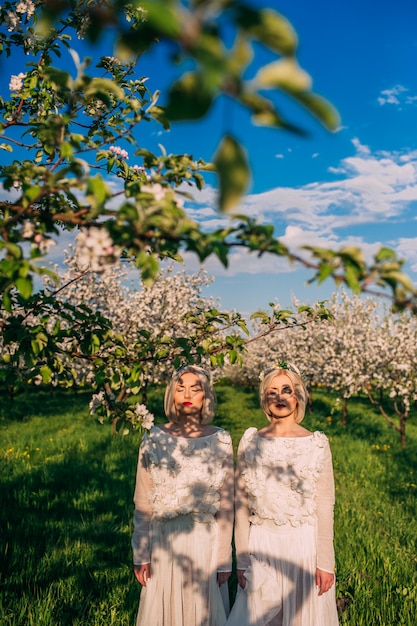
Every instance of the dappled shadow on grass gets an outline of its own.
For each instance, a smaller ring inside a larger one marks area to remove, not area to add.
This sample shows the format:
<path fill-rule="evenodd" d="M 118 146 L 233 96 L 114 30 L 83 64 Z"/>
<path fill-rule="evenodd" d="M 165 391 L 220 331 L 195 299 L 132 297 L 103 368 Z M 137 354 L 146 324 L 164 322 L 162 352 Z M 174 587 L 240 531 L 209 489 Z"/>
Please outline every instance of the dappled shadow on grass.
<path fill-rule="evenodd" d="M 365 398 L 358 397 L 350 398 L 347 403 L 347 410 L 346 423 L 343 424 L 341 408 L 335 408 L 336 394 L 327 393 L 323 390 L 313 392 L 313 400 L 310 408 L 307 409 L 305 421 L 305 425 L 312 430 L 316 429 L 323 430 L 328 434 L 336 435 L 347 435 L 353 439 L 364 440 L 371 443 L 380 441 L 388 429 L 384 420 Z"/>
<path fill-rule="evenodd" d="M 1 394 L 0 411 L 0 419 L 4 424 L 11 421 L 22 422 L 26 422 L 36 416 L 46 417 L 59 415 L 70 409 L 74 410 L 74 414 L 85 410 L 91 398 L 91 391 L 81 391 L 69 390 L 66 392 L 62 390 L 52 390 L 49 392 L 30 387 L 14 396 Z"/>
<path fill-rule="evenodd" d="M 390 458 L 390 474 L 395 477 L 395 480 L 391 480 L 389 484 L 389 492 L 392 498 L 401 503 L 402 510 L 405 514 L 409 514 L 411 518 L 417 517 L 417 442 L 413 440 L 409 440 L 406 448 L 399 448 L 392 451 Z"/>
<path fill-rule="evenodd" d="M 131 568 L 130 531 L 129 525 L 133 507 L 132 502 L 137 446 L 126 441 L 125 454 L 118 454 L 116 468 L 108 458 L 117 443 L 103 431 L 103 427 L 92 425 L 92 433 L 97 432 L 97 440 L 84 449 L 75 445 L 33 467 L 27 461 L 27 468 L 17 468 L 13 476 L 5 471 L 0 485 L 2 504 L 0 516 L 4 549 L 1 553 L 3 606 L 7 603 L 10 614 L 14 614 L 19 606 L 23 607 L 22 595 L 29 604 L 35 606 L 43 599 L 45 603 L 51 595 L 50 607 L 54 606 L 53 623 L 72 626 L 81 615 L 87 615 L 91 604 L 104 602 L 118 587 L 123 590 L 118 603 L 123 606 L 133 598 L 127 593 L 130 585 L 137 593 Z M 29 623 L 27 614 L 21 620 L 12 623 L 25 625 Z M 135 606 L 131 604 L 125 611 L 130 610 L 133 621 Z M 3 461 L 3 469 L 7 471 L 7 461 Z"/>
<path fill-rule="evenodd" d="M 45 411 L 46 419 L 29 420 L 22 427 L 11 419 L 7 437 L 10 442 L 17 436 L 9 453 L 0 458 L 2 478 L 0 485 L 2 538 L 5 549 L 0 553 L 2 594 L 0 605 L 0 621 L 7 612 L 13 626 L 26 626 L 33 617 L 38 626 L 54 624 L 61 626 L 134 623 L 139 597 L 139 587 L 133 575 L 131 563 L 131 523 L 133 511 L 133 493 L 137 459 L 138 439 L 136 435 L 116 439 L 111 434 L 110 426 L 101 426 L 86 416 L 85 399 L 81 411 L 69 412 L 61 396 L 60 403 Z M 104 611 L 117 608 L 117 621 L 104 617 Z M 129 616 L 129 621 L 122 622 L 119 612 Z M 99 614 L 103 606 L 103 616 L 93 620 L 92 614 Z M 37 611 L 43 611 L 42 619 L 37 619 Z M 30 449 L 30 455 L 24 456 L 22 450 Z"/>

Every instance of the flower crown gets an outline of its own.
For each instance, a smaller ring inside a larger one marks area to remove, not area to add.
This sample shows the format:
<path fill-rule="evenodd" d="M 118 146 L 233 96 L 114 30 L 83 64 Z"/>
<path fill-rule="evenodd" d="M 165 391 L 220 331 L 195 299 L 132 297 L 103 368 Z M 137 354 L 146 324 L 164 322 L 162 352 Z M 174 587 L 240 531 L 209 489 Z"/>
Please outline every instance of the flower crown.
<path fill-rule="evenodd" d="M 290 371 L 297 374 L 301 379 L 301 373 L 299 369 L 293 364 L 289 362 L 285 361 L 278 361 L 270 367 L 260 373 L 259 378 L 262 382 L 266 376 L 270 373 L 275 370 L 282 369 Z"/>
<path fill-rule="evenodd" d="M 184 364 L 180 366 L 175 370 L 174 375 L 181 375 L 181 373 L 189 369 L 194 370 L 199 373 L 203 375 L 207 378 L 210 383 L 212 378 L 211 373 L 206 369 L 199 365 L 195 364 L 189 364 L 191 363 L 188 364 Z"/>

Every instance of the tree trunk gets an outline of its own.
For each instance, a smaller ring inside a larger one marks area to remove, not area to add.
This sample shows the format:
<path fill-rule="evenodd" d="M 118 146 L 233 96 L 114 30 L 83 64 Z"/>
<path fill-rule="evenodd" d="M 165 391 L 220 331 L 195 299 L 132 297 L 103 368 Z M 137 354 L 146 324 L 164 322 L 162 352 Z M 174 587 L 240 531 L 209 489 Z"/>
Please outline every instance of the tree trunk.
<path fill-rule="evenodd" d="M 342 410 L 342 425 L 345 426 L 346 426 L 347 422 L 347 403 L 348 399 L 345 397 L 344 399 L 343 397 Z"/>

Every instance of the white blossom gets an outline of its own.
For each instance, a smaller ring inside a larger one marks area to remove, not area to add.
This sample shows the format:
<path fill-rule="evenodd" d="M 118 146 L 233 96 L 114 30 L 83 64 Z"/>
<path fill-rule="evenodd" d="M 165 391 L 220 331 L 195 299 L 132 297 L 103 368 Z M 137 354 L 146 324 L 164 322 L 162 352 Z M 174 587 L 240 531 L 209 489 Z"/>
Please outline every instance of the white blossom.
<path fill-rule="evenodd" d="M 109 150 L 115 154 L 115 155 L 125 159 L 128 159 L 128 152 L 125 150 L 118 146 L 110 146 Z"/>
<path fill-rule="evenodd" d="M 186 320 L 186 314 L 202 309 L 207 310 L 219 307 L 216 299 L 203 297 L 203 290 L 214 280 L 202 269 L 196 274 L 188 274 L 185 270 L 174 272 L 173 266 L 163 267 L 151 286 L 129 281 L 131 264 L 114 264 L 106 266 L 106 273 L 87 273 L 81 279 L 78 256 L 72 250 L 66 261 L 67 269 L 63 270 L 57 266 L 53 269 L 60 276 L 58 285 L 45 278 L 46 283 L 54 292 L 59 286 L 68 285 L 56 296 L 76 306 L 84 304 L 111 320 L 113 327 L 122 338 L 127 351 L 126 359 L 137 359 L 137 345 L 142 329 L 151 330 L 154 338 L 162 337 L 171 338 L 189 336 L 193 331 L 193 325 Z M 165 382 L 172 372 L 172 361 L 161 361 L 156 364 L 143 369 L 139 382 L 141 386 L 153 383 L 160 384 Z M 91 384 L 93 380 L 92 366 L 84 361 L 75 360 L 72 364 L 78 385 Z M 52 329 L 55 321 L 52 317 L 50 322 Z M 120 385 L 127 383 L 122 379 Z"/>
<path fill-rule="evenodd" d="M 32 237 L 34 235 L 35 229 L 34 225 L 31 221 L 26 221 L 23 226 L 22 232 L 21 234 L 22 238 L 28 239 Z"/>
<path fill-rule="evenodd" d="M 77 31 L 77 36 L 79 40 L 83 40 L 85 37 L 87 33 L 91 23 L 91 19 L 89 15 L 83 15 L 83 18 L 80 26 Z"/>
<path fill-rule="evenodd" d="M 35 48 L 37 41 L 37 40 L 34 34 L 30 33 L 25 35 L 25 44 L 26 54 L 28 54 Z"/>
<path fill-rule="evenodd" d="M 148 193 L 150 194 L 158 201 L 162 200 L 166 195 L 168 192 L 168 190 L 158 183 L 157 184 L 151 185 L 142 185 L 141 188 L 141 192 Z"/>
<path fill-rule="evenodd" d="M 120 60 L 113 56 L 105 56 L 105 59 L 109 62 L 118 65 L 120 65 Z"/>
<path fill-rule="evenodd" d="M 9 86 L 10 91 L 14 92 L 18 92 L 22 89 L 23 85 L 23 81 L 26 75 L 26 74 L 21 72 L 17 75 L 12 75 L 10 79 Z"/>
<path fill-rule="evenodd" d="M 25 1 L 21 1 L 16 4 L 16 12 L 20 14 L 24 14 L 26 13 L 28 18 L 29 18 L 33 15 L 35 10 L 35 6 L 32 0 L 27 0 Z"/>
<path fill-rule="evenodd" d="M 142 428 L 147 429 L 147 430 L 151 429 L 154 424 L 154 418 L 153 414 L 149 411 L 145 405 L 137 403 L 135 407 L 135 414 L 137 417 Z"/>
<path fill-rule="evenodd" d="M 36 234 L 33 240 L 32 246 L 33 248 L 37 248 L 39 249 L 41 253 L 47 254 L 49 251 L 51 247 L 56 245 L 56 242 L 50 238 L 46 237 L 39 233 L 37 234 Z"/>
<path fill-rule="evenodd" d="M 8 11 L 4 19 L 4 24 L 8 27 L 8 31 L 11 32 L 15 30 L 17 30 L 20 25 L 21 20 L 19 16 L 15 13 Z"/>
<path fill-rule="evenodd" d="M 99 407 L 100 407 L 104 404 L 105 400 L 105 395 L 104 391 L 100 391 L 99 393 L 95 394 L 93 394 L 92 398 L 89 404 L 90 414 L 90 415 L 94 415 Z"/>
<path fill-rule="evenodd" d="M 115 245 L 108 232 L 105 228 L 93 227 L 87 228 L 83 228 L 77 237 L 77 260 L 80 268 L 89 268 L 94 271 L 102 271 L 110 262 L 114 262 L 119 259 L 121 251 L 119 247 Z"/>

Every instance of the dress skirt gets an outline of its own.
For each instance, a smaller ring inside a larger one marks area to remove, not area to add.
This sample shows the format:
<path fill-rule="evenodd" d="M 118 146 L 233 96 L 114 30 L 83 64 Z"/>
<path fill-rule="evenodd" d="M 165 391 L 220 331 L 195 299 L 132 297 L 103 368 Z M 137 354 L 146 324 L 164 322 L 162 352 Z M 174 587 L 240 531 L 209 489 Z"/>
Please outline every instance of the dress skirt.
<path fill-rule="evenodd" d="M 225 626 L 228 608 L 224 603 L 217 581 L 217 524 L 215 520 L 210 523 L 197 522 L 192 515 L 183 515 L 174 518 L 151 522 L 151 576 L 146 587 L 142 587 L 136 626 Z"/>
<path fill-rule="evenodd" d="M 298 527 L 278 526 L 267 520 L 261 525 L 251 525 L 249 539 L 250 565 L 245 574 L 247 581 L 244 591 L 240 587 L 235 602 L 226 625 L 231 626 L 339 626 L 335 598 L 335 585 L 320 597 L 315 583 L 316 563 L 316 538 L 314 525 L 304 524 Z"/>

